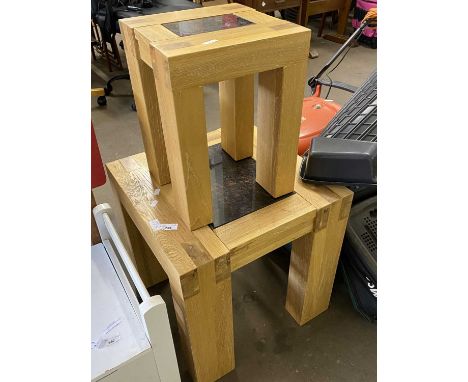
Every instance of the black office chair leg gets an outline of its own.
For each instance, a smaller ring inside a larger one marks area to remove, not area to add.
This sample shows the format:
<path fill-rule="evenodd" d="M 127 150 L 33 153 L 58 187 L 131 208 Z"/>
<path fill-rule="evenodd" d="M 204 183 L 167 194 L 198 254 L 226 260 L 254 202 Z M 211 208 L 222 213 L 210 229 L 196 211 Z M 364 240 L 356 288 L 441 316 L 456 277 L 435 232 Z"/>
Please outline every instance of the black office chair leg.
<path fill-rule="evenodd" d="M 129 74 L 121 74 L 123 75 L 118 75 L 113 77 L 109 80 L 104 88 L 105 95 L 108 96 L 113 91 L 112 82 L 119 80 L 130 80 L 130 78 Z M 131 110 L 136 112 L 137 111 L 135 102 L 133 101 L 131 105 Z M 106 104 L 107 102 L 106 100 L 105 103 L 99 103 L 100 100 L 98 98 L 98 104 L 102 106 Z M 105 99 L 105 96 L 101 97 Z"/>
<path fill-rule="evenodd" d="M 118 48 L 116 43 L 115 36 L 113 36 L 111 40 L 111 44 L 113 56 L 117 62 L 118 69 L 122 70 L 123 69 L 121 60 L 120 55 L 118 51 Z"/>
<path fill-rule="evenodd" d="M 129 74 L 121 74 L 123 75 L 118 75 L 111 78 L 107 83 L 104 89 L 106 96 L 110 95 L 110 94 L 112 91 L 113 90 L 112 83 L 113 82 L 117 80 L 130 80 L 130 78 Z"/>

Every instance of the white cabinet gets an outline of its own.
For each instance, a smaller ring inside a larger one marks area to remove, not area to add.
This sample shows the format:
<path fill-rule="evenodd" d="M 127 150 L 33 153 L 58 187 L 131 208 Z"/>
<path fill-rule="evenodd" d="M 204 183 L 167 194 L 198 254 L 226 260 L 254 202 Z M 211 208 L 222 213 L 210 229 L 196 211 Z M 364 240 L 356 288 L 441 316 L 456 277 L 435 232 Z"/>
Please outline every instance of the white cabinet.
<path fill-rule="evenodd" d="M 109 218 L 110 209 L 109 205 L 99 205 L 94 211 L 103 242 L 91 247 L 91 272 L 92 310 L 91 351 L 92 361 L 91 380 L 106 382 L 179 382 L 180 378 L 165 303 L 159 295 L 150 297 L 143 285 Z M 139 304 L 134 290 L 139 293 L 143 302 Z M 118 248 L 118 257 L 113 248 Z"/>

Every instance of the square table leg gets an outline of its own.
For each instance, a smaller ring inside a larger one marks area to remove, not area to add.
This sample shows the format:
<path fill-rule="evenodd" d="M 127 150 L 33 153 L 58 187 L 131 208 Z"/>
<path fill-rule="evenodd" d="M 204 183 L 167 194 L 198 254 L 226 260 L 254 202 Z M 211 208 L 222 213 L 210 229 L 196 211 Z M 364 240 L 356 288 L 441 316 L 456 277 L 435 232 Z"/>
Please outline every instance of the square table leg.
<path fill-rule="evenodd" d="M 234 350 L 232 306 L 232 296 L 231 277 L 229 265 L 224 262 L 211 261 L 197 268 L 191 279 L 186 277 L 178 280 L 170 280 L 174 307 L 185 358 L 188 362 L 189 369 L 194 380 L 200 382 L 211 382 L 217 380 L 235 368 Z"/>
<path fill-rule="evenodd" d="M 195 381 L 210 382 L 217 380 L 234 368 L 234 353 L 230 254 L 229 250 L 208 226 L 192 231 L 184 224 L 174 209 L 170 195 L 171 185 L 162 187 L 156 206 L 151 206 L 153 188 L 144 158 L 123 158 L 107 165 L 110 180 L 121 204 L 129 234 L 134 248 L 144 248 L 144 251 L 135 251 L 135 255 L 142 253 L 151 258 L 162 266 L 169 279 L 181 341 L 192 376 Z M 151 223 L 156 219 L 165 222 L 178 223 L 177 229 L 169 231 L 154 229 Z M 144 276 L 146 269 L 139 256 L 135 256 L 139 272 Z"/>
<path fill-rule="evenodd" d="M 256 163 L 256 181 L 275 198 L 294 191 L 294 187 L 297 156 L 297 145 L 299 137 L 299 133 L 303 96 L 307 66 L 307 59 L 284 67 L 259 73 L 258 104 L 258 122 Z"/>
<path fill-rule="evenodd" d="M 163 133 L 157 99 L 157 95 L 152 68 L 145 64 L 140 57 L 138 45 L 135 39 L 134 30 L 124 24 L 120 24 L 125 45 L 125 49 L 132 88 L 145 150 L 147 157 L 148 165 L 152 180 L 155 185 L 162 185 L 170 183 L 170 176 Z"/>
<path fill-rule="evenodd" d="M 155 78 L 159 96 L 159 103 L 167 151 L 171 153 L 168 159 L 174 194 L 178 196 L 175 201 L 177 210 L 180 216 L 192 231 L 212 223 L 212 211 L 211 188 L 204 102 L 203 86 L 180 89 L 171 89 L 170 79 L 160 72 Z M 155 74 L 158 69 L 154 68 Z"/>
<path fill-rule="evenodd" d="M 328 308 L 343 239 L 345 232 L 352 199 L 352 194 L 336 201 L 326 208 L 318 211 L 313 232 L 293 241 L 288 280 L 288 286 L 286 302 L 286 310 L 291 314 L 298 324 L 302 325 L 323 312 Z"/>
<path fill-rule="evenodd" d="M 219 93 L 221 124 L 221 146 L 235 161 L 253 156 L 254 112 L 254 75 L 245 76 L 220 82 L 219 87 Z"/>

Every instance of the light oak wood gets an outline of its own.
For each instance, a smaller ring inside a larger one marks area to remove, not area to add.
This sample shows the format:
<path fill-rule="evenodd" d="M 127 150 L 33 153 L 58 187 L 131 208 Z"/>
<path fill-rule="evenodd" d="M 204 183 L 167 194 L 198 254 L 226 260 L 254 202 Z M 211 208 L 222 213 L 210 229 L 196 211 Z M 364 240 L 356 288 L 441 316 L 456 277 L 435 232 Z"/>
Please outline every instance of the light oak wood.
<path fill-rule="evenodd" d="M 158 105 L 156 88 L 154 83 L 152 70 L 140 60 L 139 47 L 135 44 L 134 29 L 123 23 L 120 24 L 125 45 L 125 49 L 133 93 L 138 117 L 144 145 L 148 160 L 150 172 L 153 181 L 155 185 L 163 185 L 170 182 L 170 175 L 169 171 L 165 144 Z"/>
<path fill-rule="evenodd" d="M 343 222 L 339 222 L 341 203 L 336 203 L 331 206 L 326 225 L 322 228 L 318 219 L 314 231 L 294 241 L 292 249 L 288 280 L 288 289 L 286 303 L 286 309 L 301 326 L 328 308 L 341 246 L 347 219 Z"/>
<path fill-rule="evenodd" d="M 159 196 L 153 196 L 153 189 L 144 154 L 134 156 L 107 164 L 110 179 L 117 192 L 127 220 L 135 224 L 128 224 L 130 237 L 135 238 L 133 227 L 137 229 L 169 278 L 182 343 L 192 375 L 196 381 L 214 381 L 234 368 L 231 277 L 229 251 L 208 226 L 192 232 L 174 212 L 173 208 L 164 197 L 164 190 L 168 185 L 162 187 Z M 178 223 L 177 231 L 152 231 L 150 223 L 156 218 L 162 223 Z M 145 275 L 145 265 L 137 261 L 138 270 Z M 159 202 L 155 205 L 151 205 L 154 200 Z"/>
<path fill-rule="evenodd" d="M 233 369 L 235 365 L 234 362 L 231 278 L 226 279 L 216 284 L 215 271 L 214 262 L 202 266 L 197 269 L 197 281 L 200 289 L 196 295 L 186 299 L 180 299 L 179 287 L 171 282 L 171 288 L 176 316 L 179 328 L 179 332 L 182 339 L 184 353 L 188 363 L 191 374 L 197 382 L 215 381 Z"/>
<path fill-rule="evenodd" d="M 148 288 L 160 282 L 168 279 L 166 274 L 137 228 L 123 206 L 121 207 L 127 232 L 130 240 L 131 248 L 135 261 L 136 265 L 142 280 L 147 288 Z"/>
<path fill-rule="evenodd" d="M 197 375 L 197 379 L 203 381 L 216 380 L 235 368 L 232 314 L 232 300 L 231 273 L 229 257 L 229 251 L 217 237 L 209 227 L 203 227 L 193 232 L 215 261 L 199 270 L 200 293 L 186 302 L 186 309 L 191 312 L 192 322 L 188 322 L 188 330 L 193 329 L 193 336 L 201 349 L 197 353 L 200 357 L 197 361 L 194 375 Z M 207 337 L 212 340 L 207 342 Z M 208 369 L 206 365 L 211 365 Z"/>
<path fill-rule="evenodd" d="M 208 147 L 216 144 L 221 143 L 221 129 L 217 129 L 208 133 L 207 134 Z"/>
<path fill-rule="evenodd" d="M 160 91 L 159 101 L 167 149 L 171 154 L 169 164 L 173 189 L 177 196 L 176 201 L 177 210 L 184 221 L 192 230 L 202 227 L 212 222 L 212 211 L 211 188 L 204 104 L 203 87 L 197 87 L 174 91 L 166 84 L 164 76 L 156 75 L 157 84 Z M 155 70 L 165 70 L 158 66 Z"/>
<path fill-rule="evenodd" d="M 128 27 L 137 28 L 159 24 L 167 23 L 182 20 L 187 20 L 225 14 L 248 9 L 244 6 L 236 3 L 204 8 L 189 9 L 180 11 L 164 13 L 128 18 L 121 20 L 120 23 L 124 22 Z"/>
<path fill-rule="evenodd" d="M 223 149 L 236 161 L 252 156 L 253 152 L 254 107 L 254 75 L 249 75 L 231 80 L 221 81 L 219 87 L 220 110 L 221 122 L 221 144 Z"/>
<path fill-rule="evenodd" d="M 256 158 L 256 181 L 275 198 L 293 191 L 296 165 L 302 102 L 307 66 L 307 61 L 302 61 L 292 65 L 265 72 L 259 74 L 258 105 L 258 134 Z"/>
<path fill-rule="evenodd" d="M 218 237 L 210 227 L 206 226 L 193 231 L 194 236 L 201 242 L 204 248 L 208 251 L 215 262 L 216 278 L 217 281 L 221 281 L 230 278 L 231 268 L 230 251 Z"/>
<path fill-rule="evenodd" d="M 242 267 L 277 248 L 294 240 L 312 231 L 315 214 L 314 208 L 299 195 L 291 195 L 291 196 L 220 227 L 214 230 L 216 234 L 229 249 L 231 254 L 231 269 L 233 271 Z"/>
<path fill-rule="evenodd" d="M 120 20 L 121 24 L 132 41 L 135 59 L 141 75 L 148 74 L 152 67 L 157 91 L 153 92 L 152 102 L 158 101 L 160 116 L 166 149 L 171 154 L 168 159 L 176 208 L 183 221 L 193 230 L 200 228 L 212 222 L 211 197 L 202 85 L 220 81 L 220 101 L 222 128 L 221 141 L 223 147 L 236 161 L 253 155 L 253 112 L 254 108 L 253 75 L 258 72 L 276 72 L 273 92 L 267 91 L 262 99 L 267 106 L 263 114 L 270 115 L 264 135 L 269 137 L 270 147 L 263 145 L 257 164 L 258 181 L 274 198 L 293 191 L 293 172 L 300 120 L 301 103 L 310 37 L 310 30 L 283 20 L 271 17 L 239 4 L 229 4 L 201 9 Z M 165 27 L 165 23 L 222 15 L 232 13 L 253 23 L 247 26 L 180 37 Z M 151 156 L 159 150 L 154 146 L 145 148 L 151 170 Z"/>
<path fill-rule="evenodd" d="M 286 307 L 298 323 L 302 324 L 328 306 L 336 266 L 352 195 L 342 188 L 320 187 L 304 184 L 296 179 L 298 158 L 296 154 L 311 30 L 263 14 L 238 4 L 219 6 L 120 20 L 130 42 L 130 58 L 140 81 L 153 83 L 140 92 L 156 107 L 144 109 L 155 111 L 160 118 L 172 183 L 160 185 L 160 196 L 154 196 L 150 173 L 156 150 L 155 135 L 143 153 L 108 164 L 109 176 L 117 191 L 131 230 L 138 230 L 136 248 L 145 242 L 169 278 L 180 335 L 192 377 L 198 381 L 214 381 L 234 368 L 231 272 L 293 240 L 293 249 Z M 257 181 L 274 197 L 294 192 L 269 206 L 215 229 L 209 227 L 212 217 L 208 146 L 218 143 L 236 160 L 251 156 L 257 161 Z M 233 13 L 255 23 L 244 27 L 180 37 L 169 31 L 162 23 Z M 222 129 L 206 134 L 203 94 L 203 85 L 220 81 L 220 100 Z M 259 73 L 259 129 L 253 127 L 253 73 Z M 177 231 L 153 231 L 150 222 L 155 219 L 163 223 L 178 223 Z M 151 97 L 145 95 L 153 85 Z"/>
<path fill-rule="evenodd" d="M 298 174 L 302 158 L 297 155 L 294 184 L 294 189 L 297 194 L 283 200 L 289 200 L 293 197 L 300 196 L 312 210 L 312 221 L 308 220 L 309 228 L 283 241 L 283 236 L 287 236 L 287 230 L 292 228 L 292 223 L 295 218 L 293 210 L 284 215 L 290 218 L 289 225 L 281 226 L 275 219 L 283 213 L 280 209 L 280 202 L 218 228 L 214 231 L 231 251 L 231 271 L 235 270 L 289 241 L 293 241 L 293 249 L 289 274 L 286 308 L 299 324 L 304 324 L 328 308 L 341 247 L 351 206 L 353 193 L 344 186 L 319 186 L 302 182 Z M 209 133 L 211 143 L 216 144 L 220 130 Z M 257 146 L 257 128 L 254 128 L 254 158 Z M 295 212 L 300 215 L 301 203 L 298 203 Z M 285 231 L 272 233 L 270 231 L 280 227 Z"/>
<path fill-rule="evenodd" d="M 202 263 L 209 258 L 208 254 L 202 250 L 201 246 L 190 231 L 178 216 L 173 216 L 171 208 L 159 198 L 153 197 L 153 187 L 149 172 L 141 169 L 137 161 L 130 157 L 106 164 L 109 176 L 118 194 L 120 202 L 149 246 L 170 279 L 187 278 L 186 294 L 193 294 L 196 288 L 189 283 L 198 264 Z M 180 228 L 176 231 L 153 231 L 150 222 L 156 219 L 161 223 L 178 223 Z M 189 253 L 185 252 L 184 245 L 193 245 L 199 251 Z M 154 199 L 159 201 L 154 208 L 151 204 Z"/>
<path fill-rule="evenodd" d="M 101 96 L 105 96 L 105 93 L 104 88 L 92 88 L 91 91 L 91 96 L 96 97 Z"/>
<path fill-rule="evenodd" d="M 296 192 L 307 201 L 317 208 L 313 231 L 294 241 L 291 256 L 288 280 L 288 288 L 286 302 L 286 309 L 301 326 L 324 311 L 328 308 L 341 247 L 351 206 L 353 193 L 345 187 L 333 186 L 318 186 L 303 183 L 297 175 L 296 182 Z M 298 170 L 300 162 L 298 157 Z"/>
<path fill-rule="evenodd" d="M 295 63 L 307 59 L 309 49 L 310 31 L 300 26 L 283 21 L 283 26 L 275 22 L 270 26 L 263 26 L 249 25 L 230 32 L 227 30 L 183 37 L 176 42 L 164 41 L 160 43 L 151 42 L 152 60 L 161 61 L 161 65 L 171 68 L 170 76 L 172 87 L 178 89 L 218 82 L 280 67 Z M 140 44 L 141 49 L 145 49 L 145 44 Z M 225 36 L 225 39 L 221 39 L 221 35 Z M 279 50 L 283 54 L 277 54 Z"/>
<path fill-rule="evenodd" d="M 216 144 L 221 143 L 221 130 L 220 128 L 207 133 L 208 145 L 209 146 L 215 145 Z M 257 132 L 257 128 L 254 124 L 253 139 L 253 151 L 252 158 L 256 160 L 256 152 Z"/>
<path fill-rule="evenodd" d="M 313 230 L 293 241 L 293 248 L 288 285 L 286 308 L 299 324 L 303 325 L 317 315 L 325 311 L 328 307 L 341 246 L 352 202 L 353 193 L 344 186 L 319 186 L 302 182 L 298 174 L 302 157 L 296 156 L 296 162 L 294 191 L 312 206 L 314 211 Z M 250 251 L 249 246 L 254 245 L 253 237 L 263 241 L 262 233 L 264 224 L 268 224 L 269 213 L 275 213 L 265 208 L 255 213 L 222 227 L 215 229 L 216 234 L 220 237 L 231 250 L 231 270 L 233 271 L 262 256 L 261 252 Z M 219 143 L 220 129 L 208 133 L 210 143 L 214 144 Z M 257 128 L 254 127 L 254 159 L 257 146 Z M 269 245 L 269 241 L 265 239 L 263 245 Z M 232 232 L 231 228 L 237 231 L 237 236 Z M 281 243 L 281 239 L 276 239 L 276 244 Z M 277 248 L 274 244 L 270 250 Z M 275 235 L 273 241 L 280 235 Z M 253 256 L 249 257 L 252 252 Z"/>
<path fill-rule="evenodd" d="M 213 230 L 207 225 L 191 232 L 175 212 L 176 194 L 171 183 L 161 187 L 159 196 L 154 196 L 145 154 L 143 153 L 108 164 L 109 177 L 114 185 L 124 209 L 164 270 L 169 277 L 182 344 L 194 381 L 214 381 L 234 368 L 234 349 L 233 340 L 231 272 L 288 242 L 293 241 L 293 250 L 289 275 L 286 308 L 299 324 L 303 324 L 326 309 L 329 303 L 338 257 L 351 204 L 352 192 L 344 187 L 334 186 L 317 186 L 303 183 L 297 176 L 295 180 L 295 193 L 267 207 Z M 148 221 L 156 219 L 163 223 L 179 223 L 178 231 L 151 231 Z M 222 132 L 218 129 L 207 134 L 207 141 L 210 145 L 220 143 Z M 153 199 L 159 200 L 155 208 L 150 206 Z M 254 128 L 254 153 L 256 145 Z M 296 164 L 300 166 L 300 156 Z"/>
<path fill-rule="evenodd" d="M 253 64 L 258 65 L 253 61 L 260 60 L 266 68 L 261 70 L 267 70 L 278 66 L 278 61 L 294 62 L 304 58 L 302 50 L 288 43 L 296 38 L 308 44 L 310 37 L 310 30 L 288 22 L 262 14 L 242 5 L 232 4 L 224 6 L 218 6 L 207 9 L 190 10 L 157 15 L 140 18 L 125 19 L 120 21 L 135 29 L 135 36 L 139 43 L 141 57 L 148 65 L 152 66 L 150 51 L 152 45 L 169 59 L 177 59 L 185 65 L 201 66 L 196 62 L 209 57 L 213 58 L 218 57 L 224 61 L 222 67 L 215 68 L 214 62 L 199 73 L 193 73 L 185 68 L 175 71 L 183 73 L 187 81 L 184 86 L 189 87 L 203 83 L 218 70 L 225 73 L 232 73 L 232 79 L 243 75 L 231 71 L 232 67 L 241 66 L 247 67 Z M 180 37 L 161 25 L 163 23 L 214 16 L 230 12 L 255 23 L 244 27 L 203 33 L 195 35 Z M 228 53 L 226 49 L 241 44 L 243 48 L 238 52 L 233 51 L 229 52 L 229 60 L 225 60 Z M 193 82 L 189 80 L 189 76 L 205 76 L 209 76 L 200 82 Z M 279 55 L 275 53 L 284 46 L 288 50 Z M 251 52 L 255 53 L 255 57 L 246 57 L 241 55 Z M 281 38 L 272 46 L 271 38 Z M 260 71 L 252 68 L 251 73 Z M 182 85 L 185 79 L 180 78 Z M 227 79 L 222 77 L 216 81 Z"/>

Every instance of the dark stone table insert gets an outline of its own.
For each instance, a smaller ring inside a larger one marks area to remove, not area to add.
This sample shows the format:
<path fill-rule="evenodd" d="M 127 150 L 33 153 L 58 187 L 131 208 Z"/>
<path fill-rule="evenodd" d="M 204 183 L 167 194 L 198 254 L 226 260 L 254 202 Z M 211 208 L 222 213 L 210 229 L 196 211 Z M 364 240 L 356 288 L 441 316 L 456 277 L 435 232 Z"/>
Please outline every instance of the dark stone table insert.
<path fill-rule="evenodd" d="M 255 181 L 256 171 L 256 161 L 250 157 L 236 162 L 226 153 L 222 149 L 220 143 L 209 147 L 209 153 L 213 214 L 213 220 L 212 227 L 216 228 L 269 205 L 291 194 L 288 194 L 275 199 Z"/>

